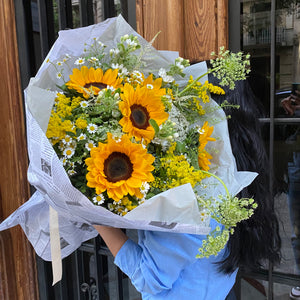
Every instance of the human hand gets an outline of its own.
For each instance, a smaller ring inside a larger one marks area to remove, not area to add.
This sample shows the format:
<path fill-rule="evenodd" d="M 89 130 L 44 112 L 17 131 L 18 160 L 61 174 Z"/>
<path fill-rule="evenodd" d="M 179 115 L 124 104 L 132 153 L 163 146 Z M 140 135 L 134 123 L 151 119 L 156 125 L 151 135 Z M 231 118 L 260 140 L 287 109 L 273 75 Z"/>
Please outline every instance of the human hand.
<path fill-rule="evenodd" d="M 104 241 L 114 257 L 115 257 L 120 249 L 127 240 L 128 238 L 122 230 L 118 228 L 109 227 L 107 226 L 97 225 L 93 225 L 93 226 L 98 232 Z"/>
<path fill-rule="evenodd" d="M 294 115 L 295 111 L 299 109 L 300 109 L 300 91 L 296 90 L 295 93 L 296 94 L 291 94 L 290 96 L 286 98 L 281 101 L 281 104 L 287 114 L 292 115 L 290 116 Z"/>

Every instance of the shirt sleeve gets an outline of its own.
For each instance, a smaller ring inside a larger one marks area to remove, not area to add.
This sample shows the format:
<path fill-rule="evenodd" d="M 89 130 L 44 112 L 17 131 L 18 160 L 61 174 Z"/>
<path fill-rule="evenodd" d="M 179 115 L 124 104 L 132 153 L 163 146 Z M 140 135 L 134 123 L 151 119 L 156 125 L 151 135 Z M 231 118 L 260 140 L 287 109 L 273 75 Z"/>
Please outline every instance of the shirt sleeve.
<path fill-rule="evenodd" d="M 188 234 L 164 232 L 150 231 L 139 231 L 139 245 L 131 240 L 127 240 L 115 257 L 115 263 L 131 280 L 133 284 L 140 293 L 157 294 L 163 291 L 171 289 L 174 282 L 179 278 L 180 274 L 186 265 L 196 262 L 196 255 L 204 237 L 200 235 L 192 235 Z"/>

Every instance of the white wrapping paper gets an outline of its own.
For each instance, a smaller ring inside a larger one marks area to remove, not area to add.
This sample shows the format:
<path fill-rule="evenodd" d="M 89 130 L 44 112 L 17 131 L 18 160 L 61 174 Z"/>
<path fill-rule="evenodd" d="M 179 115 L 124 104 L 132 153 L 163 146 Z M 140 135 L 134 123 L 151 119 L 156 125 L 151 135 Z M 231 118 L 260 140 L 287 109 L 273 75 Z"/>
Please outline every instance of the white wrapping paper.
<path fill-rule="evenodd" d="M 91 44 L 94 37 L 98 38 L 109 47 L 114 47 L 123 34 L 134 34 L 138 36 L 142 46 L 148 45 L 121 17 L 111 19 L 99 24 L 73 30 L 61 31 L 58 38 L 38 72 L 36 77 L 32 78 L 28 87 L 25 92 L 27 126 L 28 152 L 30 163 L 28 171 L 28 180 L 37 190 L 27 202 L 0 224 L 0 230 L 4 230 L 13 226 L 20 224 L 37 254 L 45 260 L 51 260 L 49 221 L 49 206 L 58 213 L 59 232 L 61 253 L 63 259 L 79 247 L 81 243 L 96 236 L 98 232 L 90 225 L 95 224 L 109 225 L 114 227 L 205 234 L 209 232 L 209 220 L 201 222 L 195 195 L 189 183 L 155 196 L 123 217 L 118 216 L 103 208 L 92 204 L 83 194 L 73 187 L 63 167 L 45 134 L 55 95 L 57 81 L 54 68 L 45 61 L 49 58 L 52 62 L 67 54 L 79 57 L 83 52 L 84 43 Z M 214 151 L 212 165 L 212 169 L 217 166 L 216 173 L 226 184 L 233 195 L 251 183 L 257 174 L 250 172 L 237 172 L 234 158 L 232 154 L 225 115 L 220 108 L 207 116 L 208 121 L 214 119 L 219 121 L 214 125 L 214 135 L 218 139 L 213 145 Z M 157 70 L 161 67 L 166 67 L 174 61 L 170 59 L 175 53 L 161 53 L 153 48 L 147 54 L 144 59 L 149 70 Z M 195 78 L 206 72 L 206 63 L 200 63 L 186 69 L 187 79 L 191 74 Z M 214 183 L 204 192 L 215 196 L 224 192 L 223 187 L 211 177 L 206 181 Z M 210 105 L 218 105 L 211 101 Z"/>

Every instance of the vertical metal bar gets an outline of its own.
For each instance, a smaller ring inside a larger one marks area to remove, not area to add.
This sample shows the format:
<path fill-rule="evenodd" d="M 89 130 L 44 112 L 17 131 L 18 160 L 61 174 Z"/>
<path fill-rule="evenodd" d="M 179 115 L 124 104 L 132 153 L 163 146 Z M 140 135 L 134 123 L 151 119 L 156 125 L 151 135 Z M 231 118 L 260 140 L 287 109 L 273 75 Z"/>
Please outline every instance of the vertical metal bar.
<path fill-rule="evenodd" d="M 58 0 L 58 13 L 59 29 L 62 30 L 68 28 L 73 28 L 72 8 L 72 4 L 71 0 Z"/>
<path fill-rule="evenodd" d="M 81 291 L 81 285 L 82 281 L 80 277 L 80 275 L 82 271 L 80 263 L 80 250 L 76 250 L 75 255 L 75 276 L 76 280 L 77 296 L 77 300 L 80 300 L 81 298 L 80 296 L 82 292 Z"/>
<path fill-rule="evenodd" d="M 122 15 L 127 22 L 128 22 L 128 0 L 120 0 L 121 12 Z"/>
<path fill-rule="evenodd" d="M 123 300 L 123 283 L 122 279 L 123 277 L 122 273 L 119 268 L 117 270 L 118 274 L 117 279 L 118 277 L 118 292 L 119 298 L 117 299 L 122 300 Z"/>
<path fill-rule="evenodd" d="M 21 78 L 21 82 L 22 90 L 28 85 L 30 77 L 34 76 L 36 69 L 36 61 L 33 42 L 33 27 L 32 22 L 31 3 L 28 1 L 15 1 L 16 28 L 17 32 L 17 37 L 19 53 L 19 61 Z"/>
<path fill-rule="evenodd" d="M 270 134 L 269 141 L 270 139 L 269 150 L 269 154 L 270 166 L 269 175 L 270 173 L 269 182 L 270 192 L 272 199 L 274 195 L 273 190 L 273 175 L 274 167 L 273 169 L 274 159 L 274 115 L 275 93 L 275 64 L 276 30 L 276 0 L 271 0 L 271 38 L 270 61 L 270 118 Z M 273 278 L 272 274 L 273 270 L 273 266 L 272 263 L 269 263 L 268 278 L 268 299 L 273 300 Z M 274 204 L 273 207 L 274 210 Z"/>
<path fill-rule="evenodd" d="M 80 25 L 83 26 L 87 26 L 93 24 L 94 24 L 93 8 L 93 4 L 92 0 L 81 0 L 79 1 L 80 19 Z"/>
<path fill-rule="evenodd" d="M 104 294 L 103 275 L 103 269 L 102 256 L 99 252 L 99 251 L 101 247 L 101 239 L 99 236 L 95 238 L 95 249 L 96 265 L 97 275 L 96 282 L 98 293 L 98 299 L 104 299 L 105 295 Z"/>
<path fill-rule="evenodd" d="M 242 5 L 240 0 L 230 0 L 228 4 L 228 18 L 230 21 L 228 22 L 229 34 L 229 50 L 233 52 L 239 52 L 241 49 L 241 5 Z M 232 21 L 235 20 L 237 21 Z"/>
<path fill-rule="evenodd" d="M 116 13 L 115 8 L 114 0 L 104 0 L 104 17 L 105 19 L 108 18 L 114 17 Z"/>
<path fill-rule="evenodd" d="M 41 44 L 41 51 L 42 59 L 44 59 L 49 51 L 55 39 L 54 28 L 53 4 L 52 0 L 37 0 L 39 13 L 40 34 Z"/>
<path fill-rule="evenodd" d="M 137 29 L 136 22 L 136 0 L 128 0 L 128 22 L 133 29 L 135 30 Z"/>

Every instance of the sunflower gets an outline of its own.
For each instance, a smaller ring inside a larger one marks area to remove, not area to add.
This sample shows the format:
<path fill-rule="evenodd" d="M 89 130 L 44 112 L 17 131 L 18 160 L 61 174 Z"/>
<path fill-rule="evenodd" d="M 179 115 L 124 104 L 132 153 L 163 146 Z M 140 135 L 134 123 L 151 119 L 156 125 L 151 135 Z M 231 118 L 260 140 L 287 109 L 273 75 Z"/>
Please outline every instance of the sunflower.
<path fill-rule="evenodd" d="M 89 98 L 91 94 L 98 95 L 99 91 L 110 86 L 114 87 L 115 89 L 121 86 L 122 79 L 118 77 L 118 69 L 114 69 L 116 70 L 108 69 L 104 74 L 101 68 L 96 69 L 83 66 L 80 70 L 76 68 L 73 70 L 73 74 L 70 75 L 70 80 L 66 84 L 68 88 L 73 89 L 83 94 L 84 98 Z"/>
<path fill-rule="evenodd" d="M 168 113 L 165 112 L 165 108 L 162 102 L 159 94 L 156 89 L 150 89 L 145 86 L 137 86 L 135 90 L 130 84 L 125 84 L 121 98 L 124 101 L 120 101 L 119 108 L 123 116 L 123 117 L 119 122 L 122 127 L 124 132 L 129 134 L 135 137 L 138 142 L 143 138 L 147 144 L 154 138 L 155 132 L 154 128 L 150 124 L 149 120 L 151 119 L 155 120 L 158 126 L 168 119 Z"/>
<path fill-rule="evenodd" d="M 198 164 L 201 170 L 208 171 L 210 169 L 209 166 L 212 163 L 208 160 L 213 158 L 206 150 L 200 149 L 200 146 L 198 149 Z"/>
<path fill-rule="evenodd" d="M 199 149 L 203 150 L 205 147 L 208 141 L 214 141 L 217 139 L 210 137 L 212 133 L 214 128 L 213 126 L 209 127 L 207 121 L 205 121 L 202 127 L 199 131 Z"/>
<path fill-rule="evenodd" d="M 107 190 L 108 197 L 116 201 L 118 201 L 128 194 L 134 195 L 138 198 L 143 198 L 143 194 L 141 193 L 140 189 L 144 182 L 149 182 L 155 180 L 151 172 L 154 168 L 152 164 L 155 158 L 150 154 L 148 154 L 141 144 L 132 143 L 127 135 L 123 135 L 119 141 L 117 141 L 113 138 L 111 133 L 108 133 L 108 139 L 106 144 L 99 142 L 98 147 L 92 148 L 91 151 L 91 156 L 85 160 L 88 172 L 86 176 L 88 186 L 95 189 L 97 194 L 100 194 Z"/>
<path fill-rule="evenodd" d="M 150 74 L 145 80 L 144 78 L 142 85 L 147 87 L 149 89 L 153 89 L 157 95 L 162 96 L 166 95 L 166 90 L 165 88 L 161 88 L 162 82 L 162 78 L 153 79 L 153 74 Z"/>

